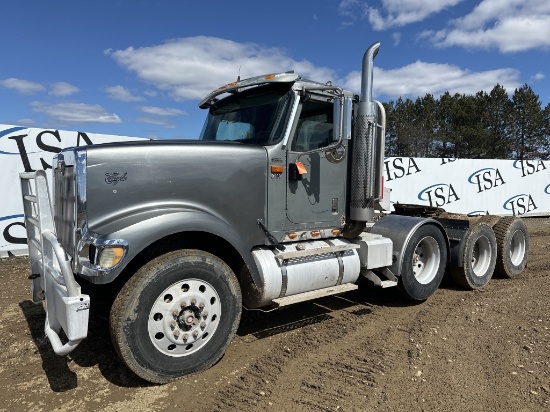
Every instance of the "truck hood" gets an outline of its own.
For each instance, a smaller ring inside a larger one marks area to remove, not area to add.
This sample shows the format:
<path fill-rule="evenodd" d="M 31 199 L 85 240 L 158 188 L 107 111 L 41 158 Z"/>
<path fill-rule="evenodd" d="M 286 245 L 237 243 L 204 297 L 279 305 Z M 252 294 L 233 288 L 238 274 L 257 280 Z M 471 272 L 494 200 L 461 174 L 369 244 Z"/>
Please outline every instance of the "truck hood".
<path fill-rule="evenodd" d="M 244 238 L 253 244 L 264 237 L 257 225 L 257 219 L 266 217 L 267 152 L 264 147 L 227 142 L 179 141 L 140 141 L 92 146 L 86 146 L 86 209 L 88 228 L 96 233 L 113 233 L 123 226 L 127 226 L 132 219 L 139 221 L 153 216 L 180 211 L 197 211 L 213 215 L 239 231 Z"/>

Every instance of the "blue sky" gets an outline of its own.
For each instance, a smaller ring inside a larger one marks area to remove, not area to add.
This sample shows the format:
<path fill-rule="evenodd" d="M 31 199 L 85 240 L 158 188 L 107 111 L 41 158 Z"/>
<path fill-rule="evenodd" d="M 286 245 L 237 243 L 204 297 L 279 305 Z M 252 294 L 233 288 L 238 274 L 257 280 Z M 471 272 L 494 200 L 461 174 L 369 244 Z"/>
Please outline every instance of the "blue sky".
<path fill-rule="evenodd" d="M 498 82 L 510 93 L 527 82 L 539 96 L 544 108 L 550 101 L 550 2 L 546 0 L 293 0 L 266 1 L 116 0 L 5 0 L 0 18 L 0 124 L 157 138 L 196 138 L 200 133 L 206 112 L 197 108 L 198 101 L 208 92 L 234 80 L 267 73 L 295 70 L 304 77 L 320 81 L 329 81 L 360 93 L 359 73 L 364 50 L 375 41 L 381 41 L 380 53 L 375 61 L 374 98 L 383 101 L 404 97 L 416 98 L 430 92 L 437 97 L 444 92 L 473 94 L 481 90 L 490 91 Z"/>

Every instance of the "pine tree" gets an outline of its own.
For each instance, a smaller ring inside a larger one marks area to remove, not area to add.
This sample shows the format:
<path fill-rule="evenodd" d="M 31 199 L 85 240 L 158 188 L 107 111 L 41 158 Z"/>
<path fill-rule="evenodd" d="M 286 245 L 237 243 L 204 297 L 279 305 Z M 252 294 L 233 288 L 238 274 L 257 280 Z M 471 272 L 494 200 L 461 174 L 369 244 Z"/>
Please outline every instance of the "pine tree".
<path fill-rule="evenodd" d="M 512 139 L 514 143 L 513 157 L 518 160 L 539 158 L 543 156 L 544 138 L 544 123 L 540 100 L 529 85 L 525 84 L 520 88 L 515 90 L 512 100 L 511 121 L 511 129 Z"/>
<path fill-rule="evenodd" d="M 500 84 L 496 84 L 489 94 L 481 92 L 477 95 L 480 100 L 480 108 L 483 114 L 482 120 L 484 128 L 488 131 L 487 137 L 486 152 L 487 158 L 500 159 L 506 159 L 511 155 L 510 128 L 511 102 L 505 89 Z"/>

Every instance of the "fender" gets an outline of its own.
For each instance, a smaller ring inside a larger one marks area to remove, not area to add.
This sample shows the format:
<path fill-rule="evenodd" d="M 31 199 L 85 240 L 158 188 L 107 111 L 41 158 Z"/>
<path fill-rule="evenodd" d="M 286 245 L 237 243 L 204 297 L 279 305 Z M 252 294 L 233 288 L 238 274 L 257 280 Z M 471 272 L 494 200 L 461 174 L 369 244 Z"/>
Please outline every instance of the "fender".
<path fill-rule="evenodd" d="M 447 256 L 450 256 L 450 246 L 448 237 L 443 226 L 436 220 L 429 218 L 424 218 L 399 215 L 387 215 L 376 222 L 372 227 L 370 233 L 378 234 L 391 239 L 393 243 L 393 262 L 390 269 L 395 276 L 400 276 L 403 264 L 403 258 L 404 252 L 413 234 L 422 226 L 428 224 L 436 226 L 442 233 L 446 240 Z"/>
<path fill-rule="evenodd" d="M 126 255 L 120 263 L 112 269 L 98 271 L 96 267 L 92 268 L 85 264 L 81 265 L 79 272 L 92 283 L 101 284 L 109 283 L 115 279 L 128 264 L 144 249 L 155 242 L 169 235 L 187 232 L 205 232 L 219 237 L 231 244 L 240 255 L 247 266 L 256 285 L 261 285 L 261 279 L 251 253 L 251 245 L 247 245 L 242 236 L 230 225 L 219 217 L 201 210 L 171 208 L 159 210 L 145 211 L 122 218 L 116 222 L 117 230 L 105 235 L 97 234 L 89 230 L 79 246 L 79 250 L 83 249 L 86 244 L 99 244 L 114 240 L 121 240 L 127 242 L 128 246 Z M 258 243 L 263 243 L 263 234 L 257 227 L 255 220 L 251 218 L 258 237 Z"/>

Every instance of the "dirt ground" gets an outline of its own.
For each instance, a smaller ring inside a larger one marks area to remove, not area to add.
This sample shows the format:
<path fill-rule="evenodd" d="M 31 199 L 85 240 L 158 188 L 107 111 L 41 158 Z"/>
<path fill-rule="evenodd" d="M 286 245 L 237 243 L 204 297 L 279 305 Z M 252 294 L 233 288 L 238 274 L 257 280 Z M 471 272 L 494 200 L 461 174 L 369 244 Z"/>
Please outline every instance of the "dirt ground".
<path fill-rule="evenodd" d="M 30 302 L 26 257 L 0 259 L 0 343 L 0 411 L 7 411 L 194 411 L 264 410 L 283 411 L 515 411 L 550 411 L 550 218 L 530 218 L 526 221 L 530 232 L 530 256 L 527 270 L 514 280 L 493 279 L 484 291 L 462 291 L 448 281 L 426 302 L 414 306 L 403 299 L 396 288 L 378 289 L 365 280 L 356 291 L 295 306 L 271 313 L 245 312 L 238 333 L 220 362 L 206 372 L 162 386 L 151 385 L 134 376 L 118 359 L 111 344 L 108 329 L 108 304 L 92 300 L 89 336 L 71 355 L 62 358 L 55 355 L 43 333 L 44 310 Z"/>

